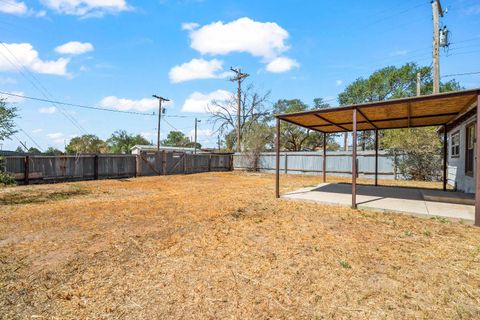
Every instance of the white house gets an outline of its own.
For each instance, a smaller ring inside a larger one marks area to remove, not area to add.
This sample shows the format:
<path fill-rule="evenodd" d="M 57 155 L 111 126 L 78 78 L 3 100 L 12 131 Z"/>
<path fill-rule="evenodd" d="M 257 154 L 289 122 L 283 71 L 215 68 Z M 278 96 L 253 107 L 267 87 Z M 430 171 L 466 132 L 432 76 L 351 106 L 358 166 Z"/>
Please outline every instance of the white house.
<path fill-rule="evenodd" d="M 476 108 L 472 107 L 449 124 L 447 125 L 448 143 L 448 184 L 454 187 L 458 191 L 462 191 L 468 193 L 475 193 L 476 153 Z"/>

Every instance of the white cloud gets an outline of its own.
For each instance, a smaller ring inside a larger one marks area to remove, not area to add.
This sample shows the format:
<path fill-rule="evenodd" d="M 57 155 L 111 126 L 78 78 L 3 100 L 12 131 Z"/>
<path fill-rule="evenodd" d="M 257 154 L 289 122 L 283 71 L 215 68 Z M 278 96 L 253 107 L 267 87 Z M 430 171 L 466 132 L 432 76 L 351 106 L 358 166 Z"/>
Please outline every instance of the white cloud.
<path fill-rule="evenodd" d="M 207 137 L 211 137 L 214 133 L 214 131 L 210 129 L 197 129 L 197 136 L 198 138 Z M 189 132 L 189 136 L 194 136 L 195 134 L 195 130 L 193 129 Z"/>
<path fill-rule="evenodd" d="M 13 78 L 8 77 L 6 78 L 0 78 L 0 84 L 2 85 L 11 84 L 15 84 L 18 82 Z"/>
<path fill-rule="evenodd" d="M 157 99 L 151 98 L 145 98 L 137 100 L 133 100 L 124 98 L 119 98 L 115 96 L 106 96 L 99 102 L 99 106 L 106 108 L 119 110 L 124 111 L 134 110 L 143 112 L 158 109 L 159 103 Z M 173 106 L 173 101 L 163 102 L 161 107 L 169 107 Z"/>
<path fill-rule="evenodd" d="M 59 132 L 55 132 L 57 133 L 50 133 L 46 135 L 47 137 L 55 143 L 60 144 L 58 143 L 63 143 L 65 141 L 66 137 L 63 133 Z"/>
<path fill-rule="evenodd" d="M 190 31 L 191 47 L 202 54 L 225 55 L 234 52 L 246 52 L 258 57 L 262 57 L 268 60 L 273 59 L 283 52 L 289 49 L 285 42 L 289 35 L 287 31 L 274 22 L 258 22 L 246 17 L 227 23 L 221 21 L 215 22 Z"/>
<path fill-rule="evenodd" d="M 396 50 L 392 52 L 391 51 L 389 55 L 393 57 L 400 56 L 405 56 L 408 52 L 409 51 L 404 49 L 402 50 Z"/>
<path fill-rule="evenodd" d="M 38 73 L 56 75 L 61 75 L 63 76 L 68 75 L 67 70 L 67 66 L 70 60 L 67 58 L 60 58 L 56 60 L 45 61 L 39 58 L 39 54 L 30 43 L 13 43 L 11 44 L 5 44 L 6 48 L 4 46 L 0 46 L 0 71 L 18 71 L 19 65 L 20 65 L 34 72 Z"/>
<path fill-rule="evenodd" d="M 152 138 L 152 137 L 156 135 L 156 133 L 150 132 L 141 132 L 140 135 L 144 137 L 144 138 L 148 140 Z"/>
<path fill-rule="evenodd" d="M 468 7 L 463 10 L 463 13 L 467 15 L 475 15 L 480 14 L 480 5 L 473 5 Z"/>
<path fill-rule="evenodd" d="M 36 128 L 38 129 L 33 129 L 32 132 L 33 134 L 37 134 L 43 132 L 43 129 L 41 128 Z"/>
<path fill-rule="evenodd" d="M 11 0 L 4 0 L 0 2 L 0 12 L 9 14 L 20 15 L 24 15 L 28 13 L 28 8 L 25 3 L 21 1 Z"/>
<path fill-rule="evenodd" d="M 199 27 L 199 24 L 194 22 L 190 22 L 188 23 L 182 23 L 181 28 L 183 29 L 181 30 L 186 30 L 190 31 L 195 29 Z"/>
<path fill-rule="evenodd" d="M 76 55 L 85 53 L 93 51 L 94 49 L 93 45 L 91 43 L 85 42 L 84 43 L 76 41 L 71 41 L 66 43 L 55 48 L 55 52 L 62 54 L 67 54 Z"/>
<path fill-rule="evenodd" d="M 198 59 L 192 59 L 191 61 L 175 66 L 171 69 L 169 73 L 169 77 L 171 82 L 176 83 L 197 79 L 201 79 L 220 78 L 228 76 L 231 73 L 225 72 L 219 72 L 223 70 L 223 62 L 219 60 L 215 59 L 210 60 Z"/>
<path fill-rule="evenodd" d="M 335 82 L 336 86 L 341 86 L 343 84 L 343 80 L 336 80 Z"/>
<path fill-rule="evenodd" d="M 205 113 L 209 111 L 209 108 L 214 108 L 211 103 L 214 101 L 227 101 L 231 99 L 232 93 L 225 90 L 217 90 L 206 94 L 199 92 L 193 92 L 185 101 L 182 107 L 181 112 L 188 112 Z"/>
<path fill-rule="evenodd" d="M 56 112 L 57 111 L 56 107 L 52 106 L 48 107 L 43 107 L 39 109 L 40 114 L 41 113 L 52 114 Z"/>
<path fill-rule="evenodd" d="M 49 8 L 59 13 L 63 14 L 90 17 L 101 17 L 108 13 L 118 13 L 124 11 L 128 11 L 132 9 L 125 0 L 41 0 L 42 3 Z"/>
<path fill-rule="evenodd" d="M 294 68 L 298 68 L 300 66 L 298 62 L 296 60 L 285 57 L 278 57 L 269 62 L 266 67 L 266 70 L 273 73 L 280 73 L 288 71 Z"/>
<path fill-rule="evenodd" d="M 5 100 L 10 103 L 19 103 L 24 101 L 25 99 L 19 96 L 23 96 L 25 94 L 22 92 L 18 91 L 14 91 L 12 92 L 8 92 L 15 95 L 17 95 L 17 96 L 13 96 L 2 94 L 0 94 L 0 99 Z"/>

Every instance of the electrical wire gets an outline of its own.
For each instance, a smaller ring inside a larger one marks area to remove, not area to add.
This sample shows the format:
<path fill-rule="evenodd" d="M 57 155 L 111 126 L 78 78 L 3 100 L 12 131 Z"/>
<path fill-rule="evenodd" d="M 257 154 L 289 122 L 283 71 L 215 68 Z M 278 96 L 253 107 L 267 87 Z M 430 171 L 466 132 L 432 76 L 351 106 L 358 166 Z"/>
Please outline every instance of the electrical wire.
<path fill-rule="evenodd" d="M 55 104 L 59 104 L 67 106 L 75 107 L 94 110 L 105 111 L 110 112 L 130 114 L 148 116 L 153 116 L 156 114 L 152 113 L 144 113 L 132 111 L 127 111 L 105 108 L 92 106 L 88 106 L 70 103 L 40 98 L 22 95 L 0 91 L 0 94 L 33 100 Z"/>
<path fill-rule="evenodd" d="M 468 72 L 464 73 L 450 74 L 441 76 L 442 78 L 449 77 L 460 76 L 464 76 L 471 75 L 480 74 L 480 70 L 479 72 Z"/>
<path fill-rule="evenodd" d="M 19 127 L 20 131 L 22 131 L 25 135 L 26 136 L 36 145 L 41 152 L 43 152 L 43 148 L 35 141 L 35 139 L 28 134 L 25 130 L 18 126 L 18 124 L 15 126 Z"/>
<path fill-rule="evenodd" d="M 51 99 L 51 95 L 42 83 L 26 68 L 22 64 L 15 55 L 2 40 L 0 43 L 10 54 L 17 62 L 20 68 L 9 58 L 2 52 L 0 50 L 0 54 L 21 73 L 21 75 L 27 79 L 46 99 Z M 52 103 L 58 108 L 62 115 L 63 115 L 78 129 L 86 135 L 87 132 L 74 117 L 70 115 L 61 107 Z M 25 72 L 30 75 L 31 79 L 26 76 Z M 33 78 L 36 81 L 32 81 Z"/>

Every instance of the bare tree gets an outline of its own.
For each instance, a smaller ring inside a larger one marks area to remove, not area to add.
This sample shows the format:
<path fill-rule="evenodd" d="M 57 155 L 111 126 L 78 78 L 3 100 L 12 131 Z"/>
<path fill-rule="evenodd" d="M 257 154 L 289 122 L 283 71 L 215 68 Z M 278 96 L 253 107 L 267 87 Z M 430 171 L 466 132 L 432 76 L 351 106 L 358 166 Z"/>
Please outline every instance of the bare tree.
<path fill-rule="evenodd" d="M 248 130 L 256 123 L 260 120 L 266 118 L 266 108 L 269 101 L 270 91 L 263 93 L 256 91 L 253 85 L 250 84 L 242 91 L 240 107 L 240 129 L 241 135 Z M 236 94 L 232 93 L 226 100 L 215 100 L 207 107 L 207 111 L 211 114 L 211 120 L 216 128 L 221 134 L 225 134 L 231 130 L 237 128 L 237 99 Z"/>

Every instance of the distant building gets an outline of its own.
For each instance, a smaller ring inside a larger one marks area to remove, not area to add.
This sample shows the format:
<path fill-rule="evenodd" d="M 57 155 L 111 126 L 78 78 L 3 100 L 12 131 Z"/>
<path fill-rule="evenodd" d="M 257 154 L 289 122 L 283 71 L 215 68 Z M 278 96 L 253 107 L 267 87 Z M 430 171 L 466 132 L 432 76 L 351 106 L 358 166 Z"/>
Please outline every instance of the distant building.
<path fill-rule="evenodd" d="M 28 154 L 28 153 L 13 151 L 4 150 L 0 150 L 0 156 L 23 156 Z"/>

